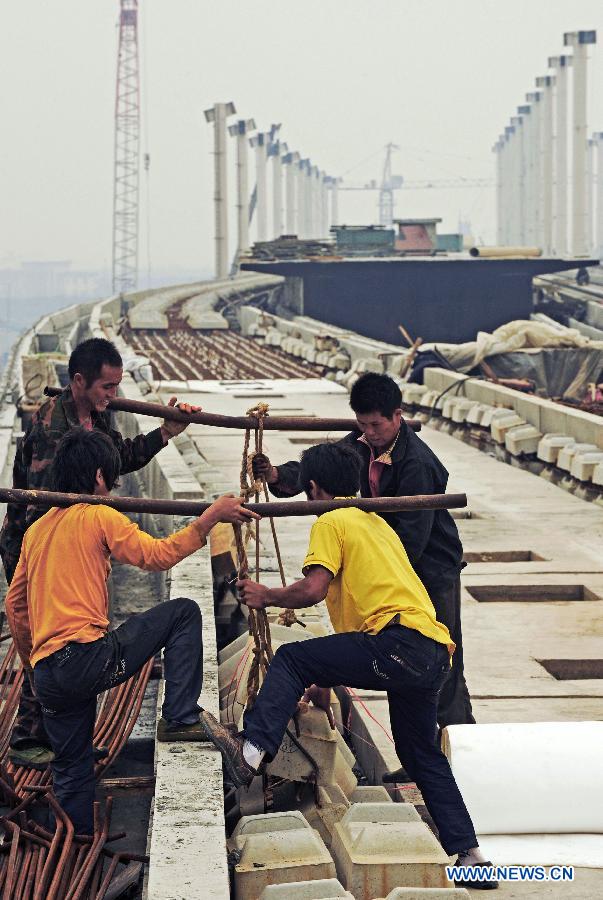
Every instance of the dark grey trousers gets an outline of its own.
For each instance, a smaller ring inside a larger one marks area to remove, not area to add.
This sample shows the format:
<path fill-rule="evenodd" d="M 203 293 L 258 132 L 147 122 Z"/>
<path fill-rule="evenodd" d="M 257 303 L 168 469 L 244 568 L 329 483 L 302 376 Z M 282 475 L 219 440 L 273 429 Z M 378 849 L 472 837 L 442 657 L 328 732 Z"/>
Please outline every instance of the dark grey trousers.
<path fill-rule="evenodd" d="M 99 640 L 89 643 L 69 643 L 62 649 L 39 661 L 34 668 L 35 689 L 41 704 L 46 729 L 56 758 L 52 766 L 54 792 L 59 802 L 72 821 L 77 833 L 91 834 L 93 829 L 93 806 L 95 786 L 93 751 L 93 737 L 97 695 L 125 681 L 142 668 L 145 662 L 164 648 L 165 695 L 162 716 L 171 721 L 191 724 L 199 720 L 198 698 L 201 692 L 203 675 L 201 614 L 198 605 L 191 599 L 179 598 L 161 603 L 146 612 L 131 617 L 122 625 Z"/>

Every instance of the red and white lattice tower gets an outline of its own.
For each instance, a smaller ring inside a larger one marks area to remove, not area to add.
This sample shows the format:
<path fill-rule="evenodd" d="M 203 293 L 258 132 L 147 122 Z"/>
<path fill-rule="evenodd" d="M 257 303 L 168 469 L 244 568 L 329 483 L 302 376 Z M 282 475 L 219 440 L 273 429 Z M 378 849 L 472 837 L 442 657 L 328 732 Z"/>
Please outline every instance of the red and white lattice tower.
<path fill-rule="evenodd" d="M 116 89 L 114 147 L 114 187 L 112 277 L 113 291 L 117 293 L 133 289 L 137 287 L 138 265 L 139 175 L 139 144 L 140 122 L 138 40 L 138 0 L 120 0 L 119 42 Z"/>

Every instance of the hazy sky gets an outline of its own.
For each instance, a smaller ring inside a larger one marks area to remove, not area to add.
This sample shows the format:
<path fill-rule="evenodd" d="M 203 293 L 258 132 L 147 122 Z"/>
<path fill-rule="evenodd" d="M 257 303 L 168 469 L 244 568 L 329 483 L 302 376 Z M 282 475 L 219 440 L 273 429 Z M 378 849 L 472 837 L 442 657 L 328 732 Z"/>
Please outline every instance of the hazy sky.
<path fill-rule="evenodd" d="M 144 174 L 141 183 L 141 270 L 146 268 L 146 221 L 149 216 L 152 267 L 213 268 L 212 135 L 202 112 L 216 101 L 233 100 L 241 117 L 254 117 L 262 131 L 273 122 L 282 122 L 282 139 L 329 173 L 359 184 L 380 175 L 384 146 L 389 140 L 401 145 L 393 168 L 407 179 L 494 177 L 492 145 L 538 76 L 546 73 L 547 57 L 562 51 L 563 31 L 596 28 L 603 43 L 603 2 L 597 0 L 304 0 L 139 0 L 143 101 L 142 151 L 150 153 L 149 199 Z M 119 0 L 32 0 L 28 3 L 4 1 L 1 8 L 0 47 L 0 267 L 29 259 L 71 259 L 75 267 L 109 267 L 111 254 L 113 119 Z M 459 215 L 470 218 L 475 233 L 485 241 L 494 240 L 494 191 L 463 189 L 398 193 L 397 215 L 443 215 L 443 229 L 455 231 Z M 603 130 L 603 46 L 591 53 L 589 130 Z M 376 221 L 376 194 L 350 193 L 341 198 L 341 220 L 348 222 Z M 234 250 L 234 190 L 229 195 Z"/>

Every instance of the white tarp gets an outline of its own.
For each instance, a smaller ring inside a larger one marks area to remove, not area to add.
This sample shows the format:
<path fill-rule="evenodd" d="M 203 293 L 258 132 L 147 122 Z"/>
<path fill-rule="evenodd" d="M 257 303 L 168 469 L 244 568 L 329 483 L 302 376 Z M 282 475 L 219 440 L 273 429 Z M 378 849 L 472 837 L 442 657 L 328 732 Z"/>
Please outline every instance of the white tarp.
<path fill-rule="evenodd" d="M 603 351 L 603 341 L 592 341 L 577 330 L 557 324 L 547 324 L 540 321 L 516 320 L 499 327 L 492 333 L 478 332 L 476 341 L 459 344 L 424 344 L 422 349 L 437 349 L 457 370 L 466 371 L 476 366 L 485 359 L 500 354 L 505 354 L 520 350 L 561 347 L 568 348 L 586 348 Z"/>
<path fill-rule="evenodd" d="M 494 863 L 562 864 L 603 867 L 603 721 L 515 723 L 449 726 L 445 731 L 445 752 L 476 829 L 480 843 Z"/>
<path fill-rule="evenodd" d="M 468 372 L 486 359 L 497 377 L 504 378 L 524 378 L 534 381 L 537 395 L 548 397 L 561 397 L 565 399 L 582 400 L 589 383 L 599 381 L 603 368 L 603 341 L 592 340 L 574 328 L 568 328 L 549 319 L 548 322 L 531 320 L 518 320 L 505 324 L 491 333 L 479 332 L 475 341 L 459 344 L 424 344 L 422 350 L 436 349 L 457 371 Z"/>

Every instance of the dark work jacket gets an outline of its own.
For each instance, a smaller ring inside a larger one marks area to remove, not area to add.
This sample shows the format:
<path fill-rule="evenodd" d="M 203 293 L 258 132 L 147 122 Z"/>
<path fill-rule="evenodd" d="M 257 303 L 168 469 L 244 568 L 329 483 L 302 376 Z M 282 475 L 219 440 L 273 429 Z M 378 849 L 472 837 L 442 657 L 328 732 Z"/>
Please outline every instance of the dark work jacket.
<path fill-rule="evenodd" d="M 403 544 L 413 567 L 427 589 L 455 581 L 463 565 L 463 550 L 455 523 L 448 510 L 422 510 L 405 512 L 384 513 L 382 517 L 395 530 Z M 392 463 L 381 468 L 379 494 L 384 497 L 408 495 L 445 493 L 449 474 L 433 452 L 413 431 L 403 424 L 396 445 L 391 453 Z M 292 496 L 302 491 L 299 482 L 299 462 L 292 461 L 278 467 L 279 481 L 269 487 L 275 497 Z M 341 443 L 352 446 L 362 458 L 361 477 L 361 496 L 371 497 L 368 476 L 371 449 L 363 442 L 358 442 L 361 431 L 354 431 L 342 439 Z"/>
<path fill-rule="evenodd" d="M 80 425 L 74 400 L 69 385 L 58 395 L 47 399 L 33 415 L 32 420 L 24 436 L 18 443 L 13 466 L 13 487 L 23 489 L 48 490 L 50 469 L 57 445 L 65 434 Z M 110 412 L 91 411 L 92 427 L 108 435 L 120 455 L 120 473 L 124 474 L 136 471 L 146 465 L 164 446 L 160 428 L 155 429 L 145 435 L 138 435 L 133 438 L 123 438 L 121 434 L 111 427 Z M 45 507 L 38 507 L 9 503 L 0 534 L 0 553 L 9 582 L 19 559 L 23 537 L 27 528 L 47 511 Z"/>

